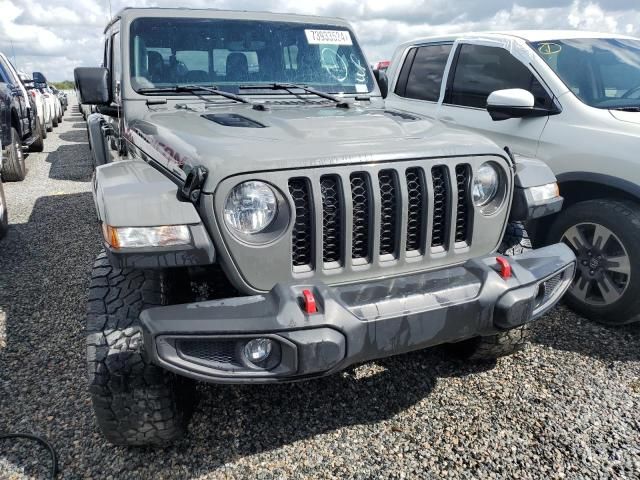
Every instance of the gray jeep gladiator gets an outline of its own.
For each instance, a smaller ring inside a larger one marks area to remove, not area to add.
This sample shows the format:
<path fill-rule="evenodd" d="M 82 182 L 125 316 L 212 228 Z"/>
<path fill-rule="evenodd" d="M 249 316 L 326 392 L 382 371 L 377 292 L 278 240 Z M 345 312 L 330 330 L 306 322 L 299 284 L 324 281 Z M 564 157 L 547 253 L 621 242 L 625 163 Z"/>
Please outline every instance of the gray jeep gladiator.
<path fill-rule="evenodd" d="M 81 104 L 97 106 L 87 120 L 92 156 L 96 166 L 92 190 L 105 244 L 92 269 L 87 322 L 90 393 L 100 428 L 112 443 L 130 445 L 165 444 L 184 434 L 193 405 L 195 380 L 219 383 L 262 383 L 306 380 L 331 374 L 361 362 L 441 344 L 470 359 L 496 358 L 520 349 L 526 336 L 527 324 L 551 308 L 570 285 L 576 262 L 571 249 L 560 244 L 532 251 L 519 222 L 559 211 L 562 203 L 551 171 L 536 159 L 518 158 L 479 135 L 448 128 L 434 120 L 385 108 L 379 86 L 349 24 L 340 19 L 264 13 L 155 8 L 122 10 L 107 26 L 103 68 L 78 68 L 75 73 Z"/>

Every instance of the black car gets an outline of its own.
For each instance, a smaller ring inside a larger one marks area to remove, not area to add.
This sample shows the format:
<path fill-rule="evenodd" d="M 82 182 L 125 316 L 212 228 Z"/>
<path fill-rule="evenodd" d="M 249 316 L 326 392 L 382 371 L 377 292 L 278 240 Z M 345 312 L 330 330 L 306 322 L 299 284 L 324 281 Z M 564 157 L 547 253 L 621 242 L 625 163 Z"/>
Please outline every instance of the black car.
<path fill-rule="evenodd" d="M 41 126 L 37 116 L 36 106 L 32 98 L 28 95 L 25 87 L 4 55 L 0 55 L 0 139 L 4 149 L 1 174 L 4 181 L 18 181 L 23 180 L 26 174 L 26 167 L 23 146 L 27 146 L 33 151 L 42 151 L 44 146 Z"/>

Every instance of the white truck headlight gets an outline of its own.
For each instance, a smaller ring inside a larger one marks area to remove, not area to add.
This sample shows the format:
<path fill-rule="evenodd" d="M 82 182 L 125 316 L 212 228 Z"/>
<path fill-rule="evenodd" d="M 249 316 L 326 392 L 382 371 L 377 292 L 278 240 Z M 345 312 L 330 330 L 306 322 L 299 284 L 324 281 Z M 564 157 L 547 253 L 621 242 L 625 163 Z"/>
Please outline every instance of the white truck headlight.
<path fill-rule="evenodd" d="M 236 231 L 243 234 L 255 234 L 264 230 L 272 223 L 276 216 L 277 210 L 277 199 L 275 193 L 271 187 L 264 182 L 256 181 L 247 181 L 236 186 L 229 194 L 225 202 L 224 213 L 224 219 L 227 226 Z"/>
<path fill-rule="evenodd" d="M 473 178 L 472 191 L 473 202 L 476 207 L 481 207 L 486 205 L 494 199 L 499 189 L 500 179 L 500 175 L 497 168 L 488 162 L 482 164 L 475 173 Z"/>
<path fill-rule="evenodd" d="M 542 202 L 556 198 L 560 196 L 559 187 L 557 183 L 550 183 L 548 184 L 529 188 L 533 201 L 537 203 Z"/>
<path fill-rule="evenodd" d="M 128 248 L 163 247 L 185 245 L 191 244 L 191 235 L 188 226 L 184 225 L 159 226 L 149 227 L 113 227 L 103 223 L 103 233 L 106 241 L 113 249 Z"/>

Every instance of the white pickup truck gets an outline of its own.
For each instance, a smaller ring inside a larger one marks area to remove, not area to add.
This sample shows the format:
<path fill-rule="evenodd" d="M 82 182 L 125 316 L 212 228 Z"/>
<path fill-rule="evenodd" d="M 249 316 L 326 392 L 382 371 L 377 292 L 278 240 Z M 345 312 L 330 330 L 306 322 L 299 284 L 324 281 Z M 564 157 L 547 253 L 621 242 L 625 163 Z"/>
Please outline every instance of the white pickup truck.
<path fill-rule="evenodd" d="M 640 40 L 624 36 L 583 32 L 555 31 L 520 31 L 500 33 L 478 33 L 427 38 L 404 43 L 396 51 L 386 74 L 379 74 L 381 84 L 387 89 L 386 106 L 436 118 L 450 126 L 471 129 L 524 156 L 533 156 L 547 162 L 557 176 L 566 207 L 560 214 L 542 219 L 530 227 L 536 243 L 552 243 L 562 240 L 573 248 L 578 258 L 578 273 L 565 299 L 569 305 L 587 317 L 611 324 L 621 324 L 640 319 L 640 156 L 636 150 L 640 145 Z"/>

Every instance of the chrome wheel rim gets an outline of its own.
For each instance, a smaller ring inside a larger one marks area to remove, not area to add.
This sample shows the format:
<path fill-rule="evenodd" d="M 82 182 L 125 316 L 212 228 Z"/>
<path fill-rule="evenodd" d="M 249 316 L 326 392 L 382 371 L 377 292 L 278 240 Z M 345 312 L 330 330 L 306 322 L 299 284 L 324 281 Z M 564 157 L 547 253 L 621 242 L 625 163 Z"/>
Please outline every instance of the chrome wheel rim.
<path fill-rule="evenodd" d="M 629 254 L 620 239 L 608 228 L 596 223 L 580 223 L 569 228 L 562 237 L 562 241 L 572 248 L 577 258 L 577 271 L 569 293 L 580 301 L 593 306 L 603 306 L 610 305 L 618 301 L 624 294 L 628 288 L 631 276 L 631 266 Z"/>

